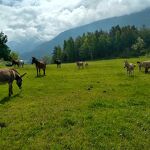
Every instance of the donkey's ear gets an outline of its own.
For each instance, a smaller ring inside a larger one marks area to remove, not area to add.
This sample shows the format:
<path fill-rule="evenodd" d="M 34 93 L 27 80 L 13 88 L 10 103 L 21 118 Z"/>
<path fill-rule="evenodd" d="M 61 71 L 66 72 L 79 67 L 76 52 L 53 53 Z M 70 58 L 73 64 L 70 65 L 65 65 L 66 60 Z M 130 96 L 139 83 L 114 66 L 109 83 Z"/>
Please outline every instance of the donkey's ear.
<path fill-rule="evenodd" d="M 27 74 L 28 73 L 24 73 L 24 74 L 20 76 L 21 78 Z"/>

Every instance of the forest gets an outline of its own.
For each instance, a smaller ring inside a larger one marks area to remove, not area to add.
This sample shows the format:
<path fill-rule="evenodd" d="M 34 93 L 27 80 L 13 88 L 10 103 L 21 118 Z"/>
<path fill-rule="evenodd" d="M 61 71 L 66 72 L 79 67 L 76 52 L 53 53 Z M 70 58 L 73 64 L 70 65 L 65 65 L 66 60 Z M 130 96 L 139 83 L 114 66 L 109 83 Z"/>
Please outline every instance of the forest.
<path fill-rule="evenodd" d="M 113 27 L 112 27 L 109 32 L 108 32 L 101 30 L 93 32 L 84 33 L 83 35 L 76 38 L 75 39 L 71 37 L 67 40 L 64 40 L 64 41 L 63 45 L 58 45 L 54 47 L 54 50 L 52 56 L 52 63 L 57 59 L 61 59 L 63 63 L 68 62 L 73 62 L 81 60 L 83 61 L 90 60 L 106 59 L 119 58 L 123 58 L 136 57 L 150 54 L 150 28 L 148 28 L 144 26 L 140 28 L 138 28 L 134 26 L 127 26 L 121 27 L 118 25 Z M 10 58 L 11 53 L 13 53 L 7 45 L 8 37 L 2 31 L 0 34 L 0 59 L 2 58 L 5 60 L 9 60 Z M 46 56 L 42 58 L 45 60 L 45 57 L 49 57 L 50 56 Z"/>
<path fill-rule="evenodd" d="M 91 32 L 85 33 L 81 36 L 76 37 L 78 38 L 73 39 L 71 36 L 68 40 L 64 40 L 64 42 L 62 46 L 59 45 L 54 47 L 54 49 L 52 58 L 53 62 L 56 59 L 60 59 L 64 62 L 72 62 L 81 60 L 85 61 L 86 60 L 109 59 L 114 58 L 120 58 L 137 57 L 143 55 L 149 55 L 150 51 L 150 29 L 144 26 L 141 28 L 137 28 L 134 26 L 127 26 L 121 27 L 119 25 L 112 27 L 109 32 L 104 31 L 102 30 L 96 31 L 92 33 Z"/>
<path fill-rule="evenodd" d="M 9 60 L 10 59 L 9 55 L 10 57 L 10 53 L 11 51 L 9 47 L 8 47 L 6 43 L 7 43 L 8 39 L 7 35 L 6 35 L 2 32 L 0 32 L 0 59 Z"/>

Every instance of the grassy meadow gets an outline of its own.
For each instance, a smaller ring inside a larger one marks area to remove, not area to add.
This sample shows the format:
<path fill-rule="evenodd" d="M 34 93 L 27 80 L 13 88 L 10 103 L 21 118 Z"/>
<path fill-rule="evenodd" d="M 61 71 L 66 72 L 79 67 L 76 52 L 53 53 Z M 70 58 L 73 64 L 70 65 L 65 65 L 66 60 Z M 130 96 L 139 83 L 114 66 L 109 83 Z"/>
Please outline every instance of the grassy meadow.
<path fill-rule="evenodd" d="M 62 69 L 57 69 L 55 65 L 47 65 L 46 76 L 36 77 L 35 65 L 27 65 L 23 68 L 17 69 L 22 75 L 25 71 L 27 74 L 23 80 L 23 87 L 21 92 L 14 81 L 13 87 L 14 95 L 10 98 L 8 98 L 8 85 L 0 85 L 0 149 L 3 150 L 21 150 L 26 150 L 31 149 L 35 150 L 62 149 L 70 149 L 77 150 L 82 149 L 89 150 L 93 149 L 94 150 L 100 149 L 104 150 L 115 149 L 125 149 L 148 150 L 150 147 L 150 74 L 144 74 L 144 72 L 139 72 L 137 66 L 135 69 L 135 75 L 131 77 L 127 76 L 124 68 L 123 59 L 116 59 L 112 60 L 105 60 L 89 62 L 88 68 L 78 70 L 75 63 L 69 64 L 62 64 Z M 129 62 L 137 63 L 136 62 L 139 58 L 129 59 Z M 140 58 L 140 60 L 145 60 L 145 58 Z M 2 64 L 0 68 L 4 67 Z"/>

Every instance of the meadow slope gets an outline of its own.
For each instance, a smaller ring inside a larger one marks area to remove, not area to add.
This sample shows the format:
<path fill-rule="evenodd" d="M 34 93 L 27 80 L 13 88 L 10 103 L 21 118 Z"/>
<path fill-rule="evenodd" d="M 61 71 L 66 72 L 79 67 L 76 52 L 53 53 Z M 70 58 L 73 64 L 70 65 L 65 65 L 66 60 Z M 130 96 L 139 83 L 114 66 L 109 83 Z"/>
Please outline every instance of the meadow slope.
<path fill-rule="evenodd" d="M 116 59 L 112 60 L 106 60 L 91 62 L 89 62 L 89 68 L 78 70 L 75 64 L 63 64 L 61 69 L 57 69 L 55 65 L 48 65 L 47 68 L 45 77 L 36 77 L 35 65 L 27 65 L 23 68 L 17 69 L 20 73 L 27 73 L 23 81 L 23 88 L 20 92 L 14 81 L 14 95 L 10 98 L 6 97 L 8 94 L 8 85 L 0 85 L 0 122 L 1 126 L 0 131 L 0 150 L 27 149 L 43 150 L 50 149 L 84 149 L 88 150 L 95 149 L 140 149 L 138 150 L 149 149 L 150 145 L 150 74 L 144 74 L 144 72 L 139 72 L 136 66 L 134 77 L 128 77 L 124 68 L 123 67 L 123 59 Z M 135 63 L 138 59 L 130 59 L 128 60 Z M 0 68 L 5 67 L 1 65 Z"/>

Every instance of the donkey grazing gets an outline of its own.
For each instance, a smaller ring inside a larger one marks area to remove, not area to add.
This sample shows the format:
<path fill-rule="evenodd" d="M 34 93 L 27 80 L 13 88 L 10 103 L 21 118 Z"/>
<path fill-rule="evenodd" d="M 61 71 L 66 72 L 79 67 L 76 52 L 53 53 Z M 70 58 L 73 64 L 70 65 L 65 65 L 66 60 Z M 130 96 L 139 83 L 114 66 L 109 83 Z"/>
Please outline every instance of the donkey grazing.
<path fill-rule="evenodd" d="M 56 59 L 55 62 L 57 64 L 57 68 L 61 68 L 61 60 L 60 59 Z"/>
<path fill-rule="evenodd" d="M 24 61 L 22 60 L 16 60 L 12 59 L 12 66 L 15 65 L 17 65 L 19 68 L 21 66 L 23 69 L 24 63 Z"/>
<path fill-rule="evenodd" d="M 139 67 L 139 71 L 141 71 L 142 67 L 145 68 L 145 73 L 148 73 L 148 69 L 150 68 L 150 61 L 146 61 L 140 62 L 138 61 L 137 63 Z"/>
<path fill-rule="evenodd" d="M 81 67 L 83 70 L 84 66 L 84 62 L 82 61 L 77 61 L 76 64 L 79 70 Z"/>
<path fill-rule="evenodd" d="M 46 63 L 42 61 L 38 61 L 35 57 L 32 57 L 32 64 L 35 64 L 36 66 L 37 74 L 37 78 L 40 74 L 40 69 L 43 69 L 43 75 L 45 75 L 46 65 Z"/>
<path fill-rule="evenodd" d="M 127 73 L 129 76 L 134 74 L 134 71 L 135 65 L 131 63 L 128 63 L 127 59 L 126 61 L 125 59 L 124 68 L 128 69 L 127 70 Z"/>
<path fill-rule="evenodd" d="M 0 69 L 0 83 L 3 84 L 8 83 L 9 85 L 9 95 L 10 97 L 13 93 L 13 89 L 12 85 L 14 80 L 16 80 L 16 83 L 21 90 L 22 86 L 21 88 L 22 84 L 22 77 L 27 73 L 25 73 L 22 75 L 21 75 L 14 69 Z"/>

